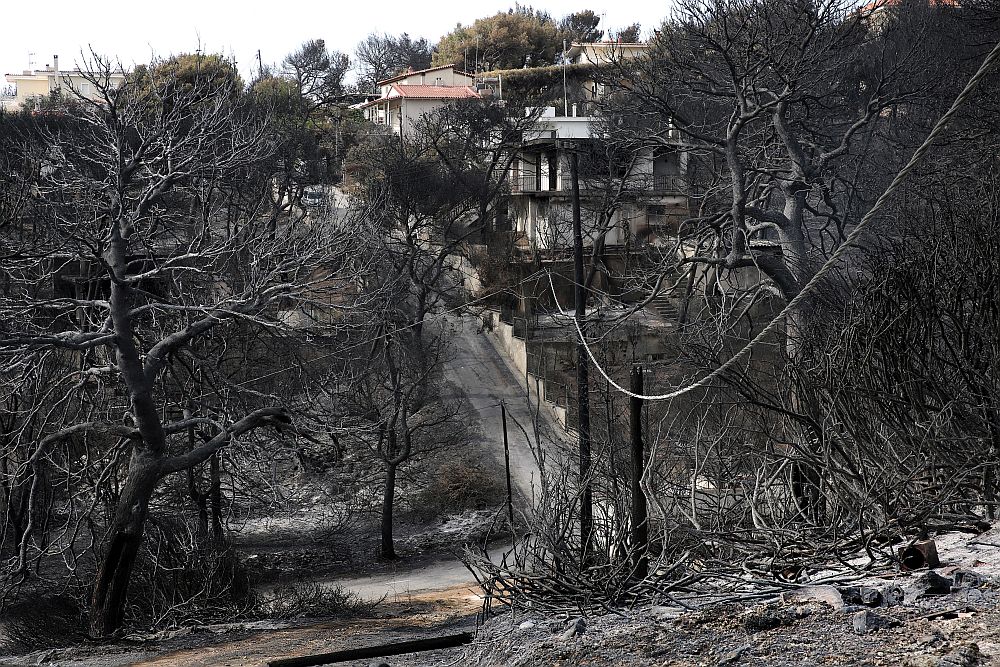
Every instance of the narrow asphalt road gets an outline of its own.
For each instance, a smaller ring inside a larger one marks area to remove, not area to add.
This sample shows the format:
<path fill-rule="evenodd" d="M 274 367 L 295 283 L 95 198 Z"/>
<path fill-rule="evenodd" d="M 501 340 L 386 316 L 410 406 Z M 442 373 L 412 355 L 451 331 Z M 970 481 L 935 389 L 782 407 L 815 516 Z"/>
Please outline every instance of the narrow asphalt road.
<path fill-rule="evenodd" d="M 413 569 L 403 569 L 393 572 L 360 577 L 328 579 L 318 583 L 335 585 L 354 594 L 359 600 L 371 602 L 383 601 L 390 604 L 408 603 L 416 599 L 427 601 L 453 599 L 457 597 L 467 600 L 481 600 L 480 590 L 473 576 L 461 561 L 456 558 L 448 558 L 421 565 Z M 502 560 L 507 547 L 498 547 L 489 550 L 489 558 L 495 562 Z"/>
<path fill-rule="evenodd" d="M 539 492 L 539 471 L 533 447 L 515 421 L 521 425 L 530 437 L 534 439 L 533 412 L 538 413 L 538 431 L 544 447 L 563 432 L 548 407 L 529 406 L 526 391 L 511 368 L 498 353 L 485 333 L 478 333 L 479 321 L 471 317 L 450 316 L 444 325 L 452 345 L 444 370 L 444 377 L 459 388 L 475 412 L 472 416 L 478 421 L 477 438 L 477 452 L 495 457 L 500 470 L 504 469 L 503 431 L 501 421 L 500 401 L 504 401 L 508 412 L 508 439 L 510 454 L 512 486 L 525 505 L 530 504 Z M 335 584 L 367 600 L 385 599 L 391 602 L 403 601 L 410 596 L 454 589 L 463 586 L 475 587 L 475 581 L 463 564 L 455 559 L 447 559 L 411 570 L 364 577 L 328 580 L 324 583 Z M 491 550 L 491 557 L 495 562 L 501 560 L 504 549 Z"/>
<path fill-rule="evenodd" d="M 390 605 L 431 604 L 427 610 L 383 619 L 334 620 L 303 627 L 265 631 L 242 638 L 221 641 L 197 637 L 165 652 L 162 647 L 128 647 L 117 655 L 100 652 L 74 664 L 96 667 L 139 664 L 161 667 L 206 667 L 213 665 L 260 667 L 271 657 L 317 653 L 364 644 L 375 644 L 441 634 L 472 618 L 481 603 L 474 577 L 458 559 L 443 559 L 409 569 L 363 577 L 327 579 L 315 583 L 339 586 L 365 600 L 383 600 Z M 499 404 L 503 399 L 511 417 L 508 423 L 512 484 L 525 503 L 538 494 L 539 474 L 535 456 L 523 432 L 514 423 L 515 419 L 533 437 L 532 415 L 521 380 L 483 334 L 477 333 L 479 322 L 474 318 L 449 317 L 445 324 L 452 342 L 452 354 L 445 367 L 445 377 L 460 389 L 475 412 L 469 419 L 478 421 L 478 453 L 494 456 L 503 471 L 503 438 Z M 534 407 L 538 412 L 538 429 L 544 444 L 563 434 L 550 409 Z M 454 656 L 429 663 L 430 654 L 420 654 L 408 662 L 397 657 L 392 664 L 454 664 Z M 495 562 L 503 559 L 504 547 L 491 549 L 490 556 Z"/>
<path fill-rule="evenodd" d="M 518 378 L 512 368 L 499 354 L 485 333 L 477 333 L 481 323 L 475 317 L 447 317 L 447 329 L 452 346 L 451 355 L 444 368 L 445 378 L 454 383 L 463 391 L 479 419 L 482 450 L 491 452 L 503 470 L 504 454 L 500 401 L 505 403 L 508 415 L 508 432 L 512 485 L 529 504 L 539 493 L 539 471 L 535 453 L 525 434 L 534 441 L 533 419 L 537 413 L 539 435 L 544 448 L 563 432 L 548 406 L 529 405 L 523 378 Z"/>

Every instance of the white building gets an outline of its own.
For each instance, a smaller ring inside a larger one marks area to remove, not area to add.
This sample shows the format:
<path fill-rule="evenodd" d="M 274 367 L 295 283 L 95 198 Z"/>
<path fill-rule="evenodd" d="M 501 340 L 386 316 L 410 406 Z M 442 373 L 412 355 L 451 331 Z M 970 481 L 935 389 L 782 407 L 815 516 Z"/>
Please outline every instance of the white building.
<path fill-rule="evenodd" d="M 78 69 L 60 70 L 58 55 L 54 55 L 52 65 L 46 65 L 44 69 L 24 70 L 20 74 L 6 73 L 5 77 L 9 85 L 13 86 L 16 92 L 12 95 L 0 96 L 0 108 L 7 110 L 19 110 L 34 99 L 48 96 L 53 93 L 59 91 L 69 94 L 73 92 L 77 95 L 90 99 L 97 99 L 98 92 L 88 78 L 91 74 Z M 126 76 L 124 72 L 113 72 L 106 76 L 109 84 L 114 87 L 121 85 Z"/>
<path fill-rule="evenodd" d="M 511 194 L 509 217 L 512 229 L 525 244 L 535 250 L 555 250 L 572 246 L 571 153 L 578 153 L 583 226 L 586 244 L 591 243 L 597 230 L 607 222 L 611 229 L 604 238 L 608 246 L 654 242 L 661 233 L 673 231 L 679 221 L 688 215 L 688 154 L 677 146 L 646 150 L 630 165 L 614 165 L 599 152 L 589 153 L 597 145 L 598 117 L 556 116 L 554 107 L 544 109 L 512 161 L 510 174 Z M 600 217 L 609 213 L 611 217 L 604 221 Z"/>
<path fill-rule="evenodd" d="M 481 97 L 473 87 L 474 77 L 449 64 L 424 70 L 408 72 L 378 83 L 380 98 L 350 107 L 362 111 L 367 120 L 377 124 L 389 126 L 396 135 L 406 135 L 412 132 L 414 123 L 422 116 L 458 99 L 475 99 Z"/>
<path fill-rule="evenodd" d="M 571 63 L 578 64 L 587 63 L 597 65 L 602 65 L 638 57 L 644 54 L 648 49 L 648 45 L 644 43 L 628 43 L 613 41 L 581 43 L 573 43 L 567 51 L 566 56 Z"/>

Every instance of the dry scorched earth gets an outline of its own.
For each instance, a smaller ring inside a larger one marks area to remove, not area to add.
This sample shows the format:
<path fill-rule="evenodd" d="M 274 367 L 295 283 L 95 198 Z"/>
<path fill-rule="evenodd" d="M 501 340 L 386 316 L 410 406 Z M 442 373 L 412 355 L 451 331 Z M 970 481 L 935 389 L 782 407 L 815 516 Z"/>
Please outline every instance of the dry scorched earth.
<path fill-rule="evenodd" d="M 694 611 L 658 607 L 590 617 L 583 622 L 522 613 L 495 618 L 480 631 L 475 644 L 467 649 L 460 664 L 503 667 L 528 667 L 584 665 L 683 667 L 729 665 L 792 667 L 829 666 L 978 667 L 1000 663 L 1000 533 L 997 528 L 977 537 L 955 534 L 936 537 L 943 561 L 940 568 L 913 572 L 883 571 L 846 584 L 803 588 L 765 602 L 720 604 Z M 890 606 L 868 607 L 853 604 L 838 591 L 861 585 L 880 587 L 895 586 L 906 594 L 902 602 Z"/>

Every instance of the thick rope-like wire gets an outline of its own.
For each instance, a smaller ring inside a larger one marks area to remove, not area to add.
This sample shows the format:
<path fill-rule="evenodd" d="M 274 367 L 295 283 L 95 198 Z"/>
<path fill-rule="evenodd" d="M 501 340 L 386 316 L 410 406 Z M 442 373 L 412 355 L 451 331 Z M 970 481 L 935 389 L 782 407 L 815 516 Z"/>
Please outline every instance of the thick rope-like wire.
<path fill-rule="evenodd" d="M 615 382 L 602 368 L 588 344 L 578 319 L 573 317 L 578 336 L 591 361 L 606 381 L 621 393 L 639 399 L 651 401 L 668 400 L 707 386 L 737 363 L 776 329 L 781 321 L 801 303 L 847 251 L 856 243 L 867 226 L 900 185 L 919 163 L 959 109 L 967 100 L 976 87 L 1000 58 L 1000 42 L 998 42 L 984 60 L 976 73 L 972 76 L 946 113 L 939 119 L 925 140 L 915 151 L 908 162 L 898 173 L 891 183 L 844 241 L 806 284 L 763 329 L 738 352 L 704 377 L 692 383 L 662 394 L 650 395 L 635 393 Z M 559 303 L 550 272 L 547 273 L 550 286 L 557 307 L 563 315 L 569 315 Z"/>

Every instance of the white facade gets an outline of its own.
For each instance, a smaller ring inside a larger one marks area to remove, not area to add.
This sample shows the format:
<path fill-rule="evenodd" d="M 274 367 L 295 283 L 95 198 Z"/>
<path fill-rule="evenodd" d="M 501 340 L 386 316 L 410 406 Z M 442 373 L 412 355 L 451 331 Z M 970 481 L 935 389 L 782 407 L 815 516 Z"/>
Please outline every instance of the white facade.
<path fill-rule="evenodd" d="M 23 108 L 32 99 L 47 96 L 59 90 L 68 95 L 76 95 L 97 101 L 99 92 L 83 72 L 77 69 L 71 70 L 60 70 L 58 56 L 53 56 L 53 65 L 47 65 L 43 70 L 26 70 L 19 74 L 5 74 L 8 84 L 16 88 L 16 95 L 7 97 L 0 97 L 0 108 L 7 110 L 15 110 Z M 107 82 L 113 87 L 118 87 L 125 80 L 125 72 L 114 72 L 107 76 Z"/>
<path fill-rule="evenodd" d="M 455 100 L 480 98 L 473 86 L 474 76 L 456 69 L 452 64 L 420 71 L 406 73 L 379 83 L 380 98 L 351 107 L 362 112 L 367 120 L 375 124 L 387 126 L 396 134 L 405 136 L 412 133 L 415 123 L 423 116 Z"/>
<path fill-rule="evenodd" d="M 395 96 L 378 100 L 376 104 L 371 104 L 364 110 L 366 119 L 376 124 L 389 126 L 393 133 L 400 135 L 408 135 L 412 134 L 415 122 L 423 116 L 436 110 L 449 102 L 449 98 L 428 99 L 410 98 L 399 96 Z"/>
<path fill-rule="evenodd" d="M 567 52 L 567 57 L 574 63 L 587 63 L 600 65 L 637 57 L 645 53 L 649 45 L 642 43 L 628 43 L 609 41 L 610 42 L 574 43 Z"/>

